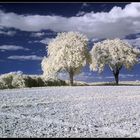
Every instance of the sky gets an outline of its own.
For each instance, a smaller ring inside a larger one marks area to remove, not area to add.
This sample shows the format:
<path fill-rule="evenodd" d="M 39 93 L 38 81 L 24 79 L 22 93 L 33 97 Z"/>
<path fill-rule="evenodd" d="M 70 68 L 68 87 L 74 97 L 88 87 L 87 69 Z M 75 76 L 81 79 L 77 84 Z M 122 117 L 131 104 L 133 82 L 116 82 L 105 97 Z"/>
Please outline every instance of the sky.
<path fill-rule="evenodd" d="M 0 74 L 2 74 L 17 71 L 21 71 L 25 74 L 32 74 L 41 75 L 43 72 L 41 68 L 41 62 L 44 56 L 47 56 L 47 46 L 51 39 L 55 38 L 59 32 L 78 31 L 87 36 L 89 40 L 89 52 L 96 41 L 97 42 L 109 38 L 109 39 L 118 38 L 126 41 L 135 47 L 140 48 L 140 3 L 129 3 L 125 2 L 121 3 L 96 3 L 81 2 L 71 3 L 50 3 L 0 3 Z M 89 66 L 85 66 L 81 71 L 82 72 L 73 79 L 88 82 L 109 81 L 114 81 L 114 78 L 109 68 L 105 66 L 105 70 L 100 74 L 96 72 L 90 71 Z M 140 80 L 140 64 L 136 64 L 130 72 L 124 68 L 120 71 L 120 80 L 126 81 L 131 80 Z M 65 73 L 60 73 L 59 76 L 62 79 L 68 79 L 68 75 Z"/>

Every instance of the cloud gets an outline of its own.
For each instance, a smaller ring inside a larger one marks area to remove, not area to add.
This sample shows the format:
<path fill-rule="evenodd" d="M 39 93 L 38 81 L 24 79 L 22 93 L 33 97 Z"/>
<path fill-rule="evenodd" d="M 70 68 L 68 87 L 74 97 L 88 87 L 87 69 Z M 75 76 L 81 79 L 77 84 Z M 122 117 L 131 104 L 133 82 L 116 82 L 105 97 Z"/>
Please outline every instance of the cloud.
<path fill-rule="evenodd" d="M 45 33 L 43 32 L 39 32 L 35 33 L 33 33 L 32 32 L 31 37 L 41 37 L 45 35 Z"/>
<path fill-rule="evenodd" d="M 28 43 L 41 43 L 47 45 L 49 44 L 49 43 L 53 38 L 45 38 L 41 40 L 28 41 Z"/>
<path fill-rule="evenodd" d="M 93 38 L 92 37 L 91 42 L 96 42 L 100 39 L 96 38 Z"/>
<path fill-rule="evenodd" d="M 106 79 L 114 79 L 114 76 L 105 76 L 107 77 L 103 77 Z"/>
<path fill-rule="evenodd" d="M 88 72 L 90 73 L 85 72 L 81 72 L 81 73 L 75 76 L 74 75 L 74 80 L 81 81 L 87 81 L 85 82 L 95 81 L 103 79 L 103 77 L 99 76 L 92 75 L 92 73 Z M 62 73 L 64 72 L 60 72 L 58 75 L 59 78 L 65 80 L 69 80 L 69 76 L 68 73 L 64 73 L 66 72 Z"/>
<path fill-rule="evenodd" d="M 0 35 L 4 35 L 13 36 L 16 34 L 16 31 L 4 31 L 0 30 Z"/>
<path fill-rule="evenodd" d="M 134 46 L 138 48 L 140 48 L 140 38 L 135 38 L 137 39 L 125 39 L 123 40 Z"/>
<path fill-rule="evenodd" d="M 65 80 L 68 80 L 69 78 L 69 77 L 68 73 L 64 72 L 60 72 L 59 74 L 58 72 L 58 78 Z"/>
<path fill-rule="evenodd" d="M 139 75 L 127 74 L 122 74 L 118 75 L 122 78 L 125 78 L 138 76 Z"/>
<path fill-rule="evenodd" d="M 0 29 L 4 29 L 4 27 L 2 26 L 0 26 Z"/>
<path fill-rule="evenodd" d="M 113 38 L 117 37 L 122 38 L 126 36 L 126 35 L 133 34 L 140 32 L 140 3 L 136 3 L 127 4 L 123 9 L 120 7 L 115 6 L 108 12 L 100 12 L 94 13 L 94 11 L 85 14 L 77 17 L 78 16 L 66 17 L 54 15 L 20 15 L 12 12 L 10 13 L 3 12 L 1 9 L 0 14 L 0 26 L 8 27 L 12 27 L 23 31 L 40 31 L 44 29 L 48 29 L 54 31 L 54 32 L 73 31 L 78 31 L 82 33 L 87 35 L 90 39 L 93 38 Z"/>
<path fill-rule="evenodd" d="M 53 38 L 46 38 L 40 41 L 40 42 L 44 44 L 48 44 L 52 39 Z"/>
<path fill-rule="evenodd" d="M 81 7 L 81 9 L 86 8 L 90 6 L 90 4 L 84 3 L 83 3 Z"/>
<path fill-rule="evenodd" d="M 87 13 L 84 11 L 84 10 L 88 8 L 90 5 L 91 4 L 83 3 L 81 7 L 80 6 L 80 11 L 75 15 L 78 16 L 82 16 Z"/>
<path fill-rule="evenodd" d="M 33 34 L 32 32 L 30 36 L 33 37 L 40 38 L 44 36 L 56 36 L 58 34 L 55 32 L 33 32 Z M 27 42 L 31 43 L 38 42 L 36 43 L 40 42 L 40 41 L 36 40 L 37 41 L 29 41 Z M 44 39 L 42 40 L 41 40 L 41 43 L 45 44 L 47 43 L 44 43 L 44 40 L 46 42 L 47 38 L 46 40 Z M 49 39 L 49 38 L 48 37 L 48 39 Z"/>
<path fill-rule="evenodd" d="M 75 76 L 74 75 L 74 80 L 85 80 L 89 79 L 89 76 L 87 75 L 88 73 L 83 72 L 79 74 Z M 59 78 L 61 79 L 68 80 L 69 78 L 69 77 L 68 73 L 64 72 L 60 72 L 58 75 Z M 90 77 L 91 77 L 91 76 L 90 75 Z"/>
<path fill-rule="evenodd" d="M 75 15 L 78 16 L 82 16 L 87 13 L 84 11 L 80 11 Z"/>
<path fill-rule="evenodd" d="M 23 55 L 21 56 L 15 55 L 13 56 L 9 56 L 8 59 L 17 60 L 42 60 L 44 58 L 36 55 L 31 55 L 27 56 Z"/>
<path fill-rule="evenodd" d="M 74 77 L 75 80 L 82 81 L 86 81 L 90 79 L 94 79 L 93 78 L 90 74 L 89 76 L 90 73 L 83 72 L 79 74 Z"/>
<path fill-rule="evenodd" d="M 95 81 L 93 82 L 100 81 L 104 81 L 102 80 L 106 81 L 107 79 L 114 80 L 114 76 L 112 76 L 114 75 L 110 76 L 97 75 L 93 73 L 88 72 L 90 73 L 86 72 L 81 72 L 81 73 L 75 76 L 74 75 L 74 80 L 81 81 L 91 82 Z M 139 76 L 137 74 L 133 75 L 134 74 L 120 74 L 119 77 L 123 79 L 127 78 L 131 78 Z M 69 76 L 68 73 L 64 73 L 60 72 L 58 75 L 59 78 L 65 80 L 69 80 Z"/>
<path fill-rule="evenodd" d="M 10 51 L 24 50 L 30 50 L 27 48 L 25 48 L 21 46 L 13 45 L 1 45 L 0 48 L 0 50 L 5 51 L 5 50 Z"/>
<path fill-rule="evenodd" d="M 120 79 L 121 78 L 125 78 L 139 76 L 136 74 L 137 75 L 129 74 L 119 74 Z M 107 77 L 103 77 L 106 79 L 114 79 L 114 76 L 105 76 Z"/>
<path fill-rule="evenodd" d="M 40 43 L 40 41 L 38 40 L 29 40 L 28 43 Z"/>

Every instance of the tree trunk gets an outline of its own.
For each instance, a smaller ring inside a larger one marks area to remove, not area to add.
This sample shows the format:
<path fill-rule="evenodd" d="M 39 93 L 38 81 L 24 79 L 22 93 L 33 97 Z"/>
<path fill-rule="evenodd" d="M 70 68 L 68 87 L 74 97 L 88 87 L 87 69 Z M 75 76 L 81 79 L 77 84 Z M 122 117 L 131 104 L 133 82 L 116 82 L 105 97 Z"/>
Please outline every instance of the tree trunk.
<path fill-rule="evenodd" d="M 119 83 L 119 74 L 118 73 L 114 75 L 115 77 L 116 85 L 120 84 Z"/>
<path fill-rule="evenodd" d="M 116 72 L 113 71 L 113 74 L 115 78 L 116 85 L 120 84 L 119 83 L 119 70 L 116 70 Z"/>
<path fill-rule="evenodd" d="M 69 74 L 70 82 L 70 86 L 73 86 L 73 70 L 71 68 Z"/>

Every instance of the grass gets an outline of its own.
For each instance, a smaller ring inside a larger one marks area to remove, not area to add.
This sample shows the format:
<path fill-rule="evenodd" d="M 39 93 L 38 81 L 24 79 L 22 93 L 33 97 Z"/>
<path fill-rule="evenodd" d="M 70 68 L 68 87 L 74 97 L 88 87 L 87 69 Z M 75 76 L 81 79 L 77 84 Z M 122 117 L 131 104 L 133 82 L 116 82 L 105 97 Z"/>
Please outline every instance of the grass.
<path fill-rule="evenodd" d="M 98 82 L 88 83 L 80 81 L 74 81 L 75 85 L 74 83 L 74 86 L 140 86 L 140 82 L 138 81 L 139 82 L 135 81 L 120 81 L 118 85 L 117 85 L 113 82 Z"/>

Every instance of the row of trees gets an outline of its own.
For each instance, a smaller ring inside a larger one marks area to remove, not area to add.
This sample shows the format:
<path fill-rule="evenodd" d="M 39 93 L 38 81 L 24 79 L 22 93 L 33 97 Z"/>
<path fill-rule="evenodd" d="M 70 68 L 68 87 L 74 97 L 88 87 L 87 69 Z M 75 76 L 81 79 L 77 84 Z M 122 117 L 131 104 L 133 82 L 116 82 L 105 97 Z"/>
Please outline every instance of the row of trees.
<path fill-rule="evenodd" d="M 18 71 L 16 72 L 12 72 L 0 75 L 0 89 L 4 89 L 19 88 L 34 87 L 52 86 L 59 86 L 63 85 L 64 86 L 68 84 L 65 81 L 61 80 L 56 80 L 52 79 L 46 80 L 41 76 L 37 75 L 26 75 L 21 72 L 22 71 Z"/>
<path fill-rule="evenodd" d="M 114 39 L 108 39 L 94 44 L 91 50 L 92 51 L 88 51 L 88 38 L 84 35 L 77 32 L 61 32 L 63 33 L 58 33 L 57 37 L 50 42 L 47 47 L 48 54 L 47 57 L 44 57 L 41 64 L 43 72 L 43 76 L 46 78 L 55 78 L 59 72 L 63 71 L 68 72 L 70 80 L 70 85 L 73 85 L 73 78 L 75 75 L 80 73 L 82 67 L 83 67 L 87 64 L 89 64 L 90 68 L 90 70 L 94 71 L 98 71 L 100 74 L 104 69 L 105 65 L 108 65 L 113 74 L 115 78 L 116 84 L 118 84 L 119 80 L 119 73 L 123 66 L 127 69 L 131 69 L 138 61 L 140 56 L 140 50 L 123 41 L 118 38 Z"/>

